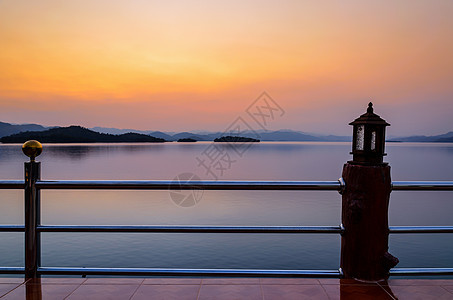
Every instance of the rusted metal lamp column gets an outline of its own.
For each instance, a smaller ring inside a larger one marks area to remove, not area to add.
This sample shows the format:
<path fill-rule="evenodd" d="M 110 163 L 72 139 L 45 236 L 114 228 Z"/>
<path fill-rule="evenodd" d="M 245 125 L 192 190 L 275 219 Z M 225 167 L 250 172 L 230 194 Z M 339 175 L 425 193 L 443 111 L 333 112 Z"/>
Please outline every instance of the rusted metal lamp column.
<path fill-rule="evenodd" d="M 36 187 L 36 181 L 40 180 L 40 162 L 36 162 L 35 158 L 41 154 L 42 150 L 42 146 L 38 141 L 33 140 L 23 143 L 22 150 L 26 156 L 30 157 L 30 161 L 24 163 L 25 167 L 25 193 L 24 197 L 25 201 L 25 270 L 25 278 L 38 278 L 37 270 L 40 264 L 40 234 L 37 230 L 37 227 L 40 223 L 40 191 Z"/>
<path fill-rule="evenodd" d="M 345 278 L 353 278 L 361 280 L 379 280 L 388 278 L 389 270 L 398 263 L 398 259 L 388 253 L 388 209 L 391 187 L 390 166 L 383 162 L 385 143 L 385 128 L 390 125 L 373 112 L 373 104 L 370 102 L 366 113 L 349 124 L 353 126 L 353 139 L 352 148 L 353 160 L 347 162 L 344 166 L 342 176 L 346 184 L 346 188 L 342 196 L 342 223 L 345 229 L 341 239 L 341 266 Z"/>

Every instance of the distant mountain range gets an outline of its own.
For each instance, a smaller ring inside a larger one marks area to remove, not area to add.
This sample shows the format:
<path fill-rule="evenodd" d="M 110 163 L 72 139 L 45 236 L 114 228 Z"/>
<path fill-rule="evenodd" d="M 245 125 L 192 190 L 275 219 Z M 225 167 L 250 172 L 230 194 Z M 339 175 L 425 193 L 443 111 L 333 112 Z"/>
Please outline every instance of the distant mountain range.
<path fill-rule="evenodd" d="M 149 136 L 167 141 L 176 141 L 180 139 L 194 139 L 198 141 L 212 141 L 217 138 L 227 135 L 231 135 L 231 133 L 223 132 L 196 131 L 192 132 L 175 132 L 149 131 L 130 129 L 123 129 L 100 127 L 88 128 L 92 132 L 99 134 L 106 134 L 110 136 L 119 136 L 129 134 L 128 136 L 123 136 L 124 139 L 141 139 L 145 136 Z M 262 130 L 256 131 L 243 131 L 240 135 L 244 137 L 253 138 L 263 141 L 326 141 L 330 142 L 345 141 L 351 141 L 351 136 L 321 135 L 285 129 L 274 131 L 266 131 Z M 61 127 L 47 127 L 36 124 L 21 124 L 19 125 L 0 122 L 0 138 L 23 132 L 30 131 L 40 132 L 50 129 L 55 129 Z M 453 142 L 453 132 L 449 132 L 445 134 L 433 136 L 415 136 L 391 138 L 387 141 L 396 142 Z M 97 136 L 104 140 L 107 136 Z M 79 139 L 82 133 L 78 132 Z M 80 126 L 70 126 L 81 128 Z"/>
<path fill-rule="evenodd" d="M 405 137 L 393 138 L 388 141 L 395 142 L 453 142 L 453 131 L 451 131 L 445 134 L 432 136 L 423 136 L 425 135 L 419 136 L 413 136 Z"/>
<path fill-rule="evenodd" d="M 274 131 L 266 131 L 262 130 L 254 132 L 255 131 L 242 131 L 239 136 L 258 139 L 262 141 L 351 141 L 351 137 L 347 136 L 325 135 L 320 135 L 307 133 L 286 129 L 282 130 Z M 217 138 L 227 135 L 231 135 L 231 133 L 225 132 L 209 132 L 205 131 L 201 132 L 186 132 L 174 133 L 155 131 L 141 131 L 129 129 L 122 129 L 98 127 L 92 128 L 92 130 L 105 133 L 117 134 L 127 132 L 134 132 L 148 134 L 155 137 L 162 138 L 168 141 L 176 141 L 180 139 L 188 139 L 186 138 L 194 139 L 198 141 L 212 141 Z"/>
<path fill-rule="evenodd" d="M 16 125 L 8 123 L 0 122 L 0 137 L 6 136 L 17 133 L 27 131 L 42 131 L 47 129 L 49 129 L 45 127 L 37 124 L 26 124 Z"/>

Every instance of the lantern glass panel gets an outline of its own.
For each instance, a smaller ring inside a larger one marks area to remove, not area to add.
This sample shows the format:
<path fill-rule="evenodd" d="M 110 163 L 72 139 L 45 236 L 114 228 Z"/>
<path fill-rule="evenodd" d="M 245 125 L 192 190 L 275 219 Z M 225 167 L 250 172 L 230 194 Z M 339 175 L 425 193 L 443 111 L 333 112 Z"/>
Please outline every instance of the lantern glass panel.
<path fill-rule="evenodd" d="M 356 140 L 356 150 L 363 150 L 364 148 L 364 125 L 359 125 L 358 127 L 357 125 Z"/>
<path fill-rule="evenodd" d="M 371 150 L 374 151 L 376 150 L 376 131 L 373 131 L 371 134 Z"/>

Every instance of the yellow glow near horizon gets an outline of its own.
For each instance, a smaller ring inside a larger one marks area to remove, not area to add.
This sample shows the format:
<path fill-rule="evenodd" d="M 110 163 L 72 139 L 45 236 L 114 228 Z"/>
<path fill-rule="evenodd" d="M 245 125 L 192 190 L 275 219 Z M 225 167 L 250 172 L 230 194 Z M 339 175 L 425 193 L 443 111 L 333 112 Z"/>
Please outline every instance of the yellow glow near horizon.
<path fill-rule="evenodd" d="M 449 95 L 453 68 L 451 55 L 453 48 L 453 3 L 449 1 L 400 1 L 393 3 L 350 1 L 335 2 L 295 1 L 123 1 L 119 0 L 37 1 L 0 1 L 0 101 L 7 107 L 22 107 L 33 98 L 45 107 L 50 107 L 63 98 L 82 103 L 101 103 L 108 100 L 117 103 L 158 102 L 162 101 L 192 104 L 198 101 L 217 101 L 219 111 L 226 109 L 235 101 L 240 104 L 238 96 L 251 87 L 272 90 L 289 108 L 316 105 L 320 98 L 327 102 L 359 95 L 403 95 L 398 101 L 411 102 L 410 94 L 404 91 L 418 87 Z M 396 100 L 389 96 L 386 103 L 392 103 Z"/>

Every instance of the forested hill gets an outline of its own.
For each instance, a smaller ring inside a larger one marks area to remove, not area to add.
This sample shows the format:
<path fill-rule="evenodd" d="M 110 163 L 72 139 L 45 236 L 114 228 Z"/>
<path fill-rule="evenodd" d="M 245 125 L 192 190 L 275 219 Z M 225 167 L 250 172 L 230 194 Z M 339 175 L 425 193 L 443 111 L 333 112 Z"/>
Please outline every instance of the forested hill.
<path fill-rule="evenodd" d="M 42 131 L 27 131 L 0 138 L 0 142 L 5 143 L 23 143 L 28 140 L 37 140 L 43 143 L 87 143 L 104 142 L 108 143 L 123 142 L 148 142 L 152 143 L 165 142 L 165 139 L 157 138 L 148 135 L 135 133 L 127 133 L 118 135 L 99 133 L 80 126 L 72 126 L 68 127 L 60 127 Z"/>

